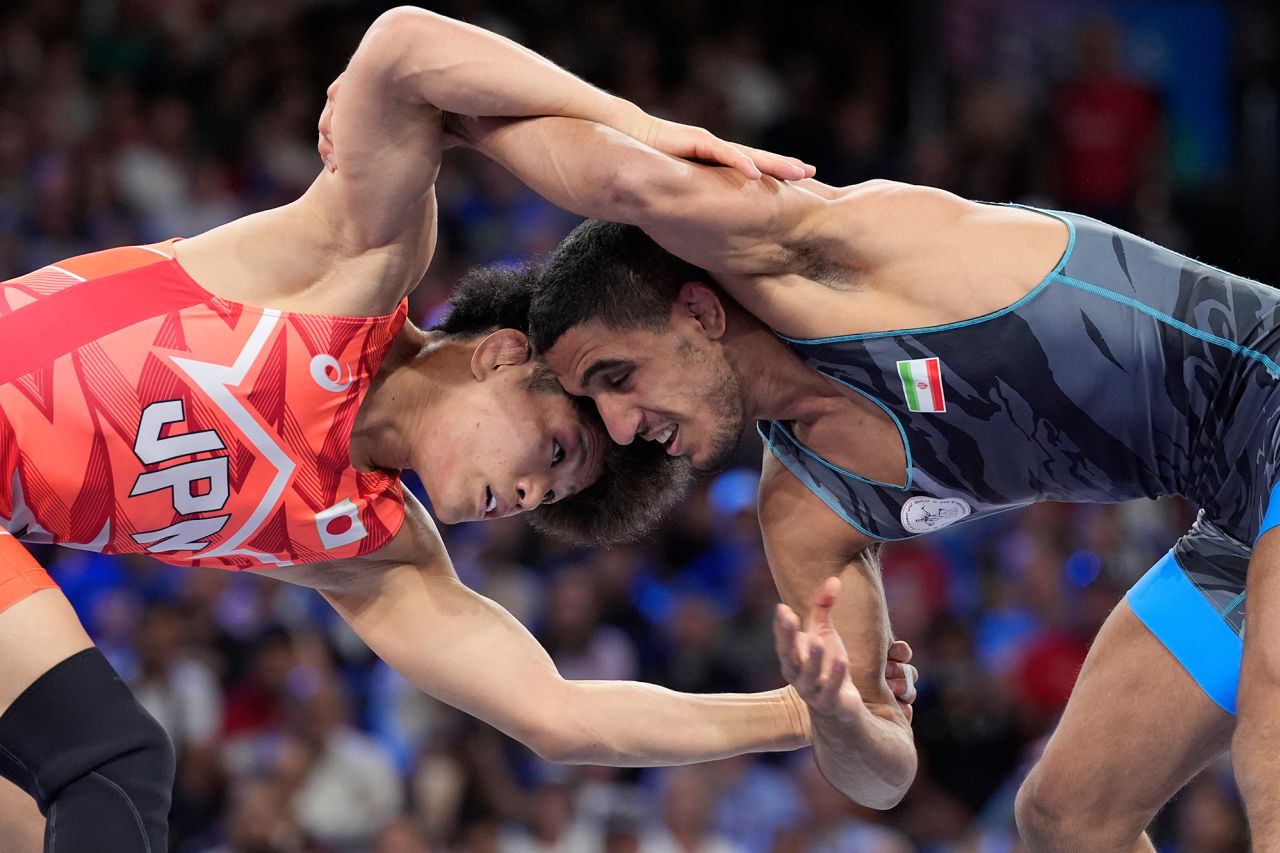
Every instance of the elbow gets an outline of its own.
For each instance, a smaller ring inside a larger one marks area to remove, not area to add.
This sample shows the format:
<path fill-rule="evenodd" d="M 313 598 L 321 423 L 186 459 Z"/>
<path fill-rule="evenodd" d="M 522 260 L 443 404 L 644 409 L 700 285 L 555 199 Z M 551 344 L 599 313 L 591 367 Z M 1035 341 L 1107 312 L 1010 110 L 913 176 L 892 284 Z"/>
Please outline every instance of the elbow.
<path fill-rule="evenodd" d="M 544 712 L 528 715 L 521 723 L 513 736 L 542 759 L 550 763 L 565 764 L 599 763 L 600 751 L 575 719 L 575 703 L 567 698 L 561 701 L 548 701 L 543 704 Z M 569 686 L 569 682 L 564 682 L 563 686 Z"/>
<path fill-rule="evenodd" d="M 438 62 L 432 59 L 441 55 L 440 47 L 447 44 L 457 25 L 456 21 L 425 9 L 411 6 L 399 6 L 380 14 L 369 27 L 352 61 L 353 66 L 361 62 L 369 68 L 383 74 L 393 85 L 402 85 L 406 78 L 425 72 L 431 72 Z"/>
<path fill-rule="evenodd" d="M 915 771 L 913 760 L 913 766 L 908 776 L 897 784 L 886 781 L 882 788 L 864 799 L 861 805 L 878 810 L 889 810 L 899 805 L 910 788 L 914 779 Z"/>
<path fill-rule="evenodd" d="M 878 794 L 874 796 L 864 798 L 860 805 L 873 809 L 883 811 L 888 811 L 899 805 L 905 795 L 908 788 L 902 788 L 901 790 L 895 791 L 886 791 L 882 795 Z"/>
<path fill-rule="evenodd" d="M 878 786 L 859 800 L 862 805 L 879 810 L 887 810 L 896 807 L 903 799 L 913 783 L 918 767 L 918 758 L 914 745 L 908 742 L 907 747 L 887 766 L 882 769 Z"/>
<path fill-rule="evenodd" d="M 561 727 L 554 724 L 525 732 L 520 738 L 521 742 L 544 761 L 556 764 L 579 764 L 598 763 L 599 759 L 587 743 Z"/>
<path fill-rule="evenodd" d="M 412 37 L 429 36 L 441 30 L 451 20 L 444 16 L 419 7 L 411 6 L 397 6 L 382 13 L 373 21 L 368 32 L 370 36 L 399 33 Z"/>

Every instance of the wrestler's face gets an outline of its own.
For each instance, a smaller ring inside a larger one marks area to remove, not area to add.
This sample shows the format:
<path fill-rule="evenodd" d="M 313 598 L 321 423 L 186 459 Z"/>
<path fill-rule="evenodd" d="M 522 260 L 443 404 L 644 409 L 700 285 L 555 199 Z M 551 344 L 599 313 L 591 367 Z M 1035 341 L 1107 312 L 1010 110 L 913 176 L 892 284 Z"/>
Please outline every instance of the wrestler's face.
<path fill-rule="evenodd" d="M 690 283 L 682 289 L 665 328 L 611 329 L 593 321 L 570 328 L 544 356 L 568 393 L 592 397 L 613 441 L 626 445 L 636 438 L 662 442 L 669 454 L 686 457 L 694 467 L 704 471 L 719 469 L 729 462 L 746 423 L 744 383 L 727 360 L 721 341 L 726 317 L 717 295 L 704 285 Z"/>
<path fill-rule="evenodd" d="M 437 518 L 446 523 L 503 518 L 561 499 L 590 486 L 599 476 L 601 435 L 598 426 L 584 422 L 578 408 L 544 367 L 530 359 L 525 335 L 513 330 L 504 330 L 484 339 L 472 359 L 471 374 L 452 390 L 445 416 L 434 421 L 423 439 L 419 472 Z"/>

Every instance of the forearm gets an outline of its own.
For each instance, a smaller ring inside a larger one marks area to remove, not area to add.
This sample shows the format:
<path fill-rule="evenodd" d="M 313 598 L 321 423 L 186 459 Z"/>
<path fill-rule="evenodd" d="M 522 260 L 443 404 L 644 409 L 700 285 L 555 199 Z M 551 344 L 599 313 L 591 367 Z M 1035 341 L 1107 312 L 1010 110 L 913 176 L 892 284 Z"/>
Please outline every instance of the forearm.
<path fill-rule="evenodd" d="M 524 119 L 458 119 L 450 124 L 467 143 L 503 166 L 532 189 L 555 204 L 583 216 L 638 226 L 663 248 L 686 261 L 713 272 L 760 275 L 781 270 L 779 240 L 825 203 L 820 195 L 803 187 L 771 178 L 750 181 L 736 168 L 698 163 L 646 145 L 631 136 L 599 123 L 556 117 Z"/>
<path fill-rule="evenodd" d="M 636 766 L 694 763 L 743 753 L 795 749 L 808 743 L 808 711 L 789 688 L 766 693 L 706 695 L 685 694 L 638 682 L 569 681 L 561 678 L 548 654 L 510 614 L 472 591 L 450 575 L 427 573 L 405 566 L 355 579 L 371 588 L 347 593 L 328 591 L 324 595 L 370 647 L 412 684 L 489 723 L 551 761 Z"/>
<path fill-rule="evenodd" d="M 375 60 L 385 65 L 392 84 L 409 97 L 448 112 L 472 116 L 565 116 L 600 122 L 624 129 L 645 115 L 637 107 L 588 84 L 538 54 L 492 32 L 418 8 L 400 7 L 379 17 L 365 40 L 376 45 Z"/>
<path fill-rule="evenodd" d="M 621 766 L 668 766 L 710 761 L 747 753 L 793 750 L 809 744 L 808 711 L 789 688 L 754 694 L 686 694 L 643 682 L 569 682 L 571 699 L 563 705 L 562 752 L 554 757 L 561 762 Z"/>
<path fill-rule="evenodd" d="M 557 117 L 518 120 L 486 118 L 451 117 L 447 127 L 482 154 L 495 161 L 544 198 L 576 215 L 641 225 L 651 196 L 667 190 L 675 193 L 681 185 L 681 179 L 699 167 L 657 151 L 601 123 Z"/>
<path fill-rule="evenodd" d="M 850 719 L 830 719 L 816 714 L 813 718 L 815 757 L 827 780 L 856 802 L 876 808 L 890 808 L 902 798 L 914 777 L 917 763 L 911 728 L 885 681 L 883 661 L 892 637 L 886 610 L 878 603 L 884 601 L 877 551 L 868 548 L 840 572 L 841 595 L 830 611 L 831 621 L 849 648 L 850 675 L 862 698 L 861 706 Z M 875 607 L 867 608 L 867 602 L 877 602 Z"/>

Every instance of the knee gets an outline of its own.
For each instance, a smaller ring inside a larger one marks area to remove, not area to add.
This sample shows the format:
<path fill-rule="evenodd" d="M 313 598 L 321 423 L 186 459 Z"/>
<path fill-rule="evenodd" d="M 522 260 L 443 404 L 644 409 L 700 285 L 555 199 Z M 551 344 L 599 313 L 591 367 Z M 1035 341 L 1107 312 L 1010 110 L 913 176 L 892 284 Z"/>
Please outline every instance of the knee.
<path fill-rule="evenodd" d="M 91 648 L 64 661 L 32 685 L 0 718 L 0 773 L 29 791 L 44 812 L 63 789 L 90 775 L 106 778 L 126 792 L 143 796 L 156 809 L 167 809 L 175 774 L 175 751 L 165 729 L 139 704 L 98 650 Z"/>
<path fill-rule="evenodd" d="M 1019 787 L 1015 801 L 1015 820 L 1020 834 L 1033 851 L 1052 849 L 1048 843 L 1063 836 L 1073 822 L 1069 805 L 1044 777 L 1040 764 L 1036 766 Z"/>
<path fill-rule="evenodd" d="M 143 786 L 154 791 L 168 799 L 176 777 L 176 752 L 168 733 L 154 717 L 135 702 L 131 707 L 123 709 L 119 719 L 121 735 L 114 754 L 106 761 L 105 766 L 117 768 L 122 780 L 133 786 Z"/>
<path fill-rule="evenodd" d="M 1069 775 L 1041 763 L 1035 766 L 1019 788 L 1015 801 L 1015 819 L 1020 834 L 1031 850 L 1037 852 L 1118 849 L 1130 849 L 1145 829 L 1145 822 L 1133 811 L 1127 811 L 1106 797 L 1102 786 L 1083 785 Z"/>

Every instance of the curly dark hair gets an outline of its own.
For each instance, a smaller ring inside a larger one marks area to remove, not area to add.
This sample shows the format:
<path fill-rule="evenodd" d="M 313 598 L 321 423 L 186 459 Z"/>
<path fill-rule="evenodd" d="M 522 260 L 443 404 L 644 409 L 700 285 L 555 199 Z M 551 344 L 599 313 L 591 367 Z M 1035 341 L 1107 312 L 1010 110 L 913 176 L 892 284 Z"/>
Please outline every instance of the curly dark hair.
<path fill-rule="evenodd" d="M 668 456 L 659 444 L 638 441 L 626 446 L 612 444 L 594 404 L 587 398 L 572 398 L 585 427 L 593 432 L 602 446 L 601 473 L 596 482 L 576 494 L 534 510 L 522 516 L 536 529 L 574 545 L 612 545 L 636 540 L 653 528 L 684 496 L 692 479 L 692 469 L 685 460 Z M 472 268 L 458 282 L 448 303 L 448 314 L 432 329 L 452 337 L 471 338 L 503 328 L 528 329 L 530 304 L 537 290 L 542 267 L 528 262 L 520 266 L 494 265 Z M 538 393 L 565 393 L 550 371 L 544 368 L 534 371 L 529 386 Z"/>

